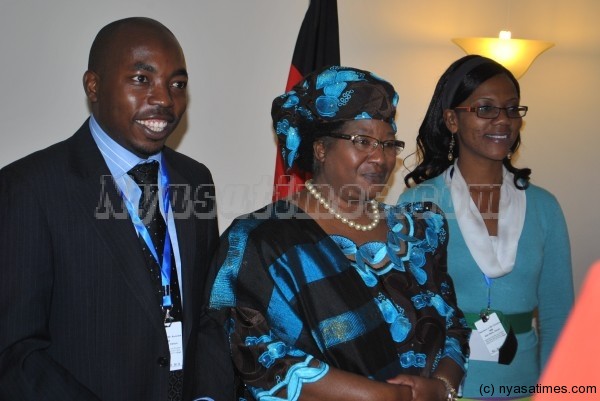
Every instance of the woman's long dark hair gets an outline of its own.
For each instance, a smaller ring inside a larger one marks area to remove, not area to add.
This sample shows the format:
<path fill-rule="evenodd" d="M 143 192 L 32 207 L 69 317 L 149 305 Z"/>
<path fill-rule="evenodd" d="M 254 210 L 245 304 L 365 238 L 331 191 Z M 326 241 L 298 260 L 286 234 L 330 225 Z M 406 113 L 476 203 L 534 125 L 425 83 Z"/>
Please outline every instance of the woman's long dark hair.
<path fill-rule="evenodd" d="M 439 79 L 424 119 L 419 129 L 417 140 L 417 155 L 419 163 L 415 169 L 405 176 L 404 180 L 407 187 L 411 187 L 411 182 L 416 185 L 426 180 L 437 176 L 447 169 L 453 162 L 448 160 L 449 147 L 452 135 L 444 123 L 442 100 L 448 85 L 449 78 L 460 80 L 454 94 L 450 100 L 449 108 L 454 108 L 466 99 L 485 81 L 497 75 L 502 74 L 506 75 L 514 84 L 518 97 L 520 97 L 520 86 L 513 74 L 507 69 L 495 61 L 476 55 L 468 55 L 454 62 Z M 503 164 L 514 176 L 514 182 L 517 188 L 524 189 L 528 188 L 531 171 L 528 167 L 520 169 L 513 166 L 510 159 L 504 157 Z M 465 63 L 475 58 L 481 58 L 483 62 L 467 72 L 461 77 L 454 77 L 453 73 Z M 521 140 L 519 132 L 511 150 L 514 154 L 519 147 Z M 454 157 L 459 157 L 460 150 L 457 142 L 453 151 Z"/>

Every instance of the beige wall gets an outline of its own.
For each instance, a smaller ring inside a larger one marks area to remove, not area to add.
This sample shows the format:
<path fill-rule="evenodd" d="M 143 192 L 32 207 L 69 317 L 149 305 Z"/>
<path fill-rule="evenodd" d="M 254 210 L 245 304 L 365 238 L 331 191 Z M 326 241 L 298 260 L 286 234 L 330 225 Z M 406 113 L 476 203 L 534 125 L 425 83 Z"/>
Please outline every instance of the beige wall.
<path fill-rule="evenodd" d="M 91 41 L 99 28 L 113 19 L 142 14 L 162 20 L 178 36 L 186 54 L 190 76 L 190 104 L 184 125 L 170 142 L 176 149 L 206 163 L 211 168 L 217 185 L 221 230 L 236 216 L 259 207 L 270 200 L 275 148 L 270 126 L 270 103 L 284 88 L 294 43 L 308 2 L 304 0 L 141 0 L 92 2 L 87 0 L 1 0 L 0 13 L 0 119 L 3 123 L 0 166 L 72 134 L 88 115 L 81 82 Z M 592 229 L 600 225 L 598 207 L 600 134 L 596 121 L 599 114 L 597 95 L 600 91 L 600 3 L 595 0 L 536 0 L 485 2 L 478 0 L 338 0 L 342 63 L 372 70 L 391 81 L 400 93 L 398 122 L 400 138 L 408 143 L 404 156 L 413 152 L 416 133 L 438 77 L 451 62 L 464 54 L 449 39 L 466 36 L 494 36 L 508 25 L 514 37 L 550 40 L 557 45 L 539 57 L 521 80 L 523 103 L 530 106 L 517 165 L 533 168 L 533 182 L 554 192 L 563 207 L 570 232 L 577 289 L 589 265 L 600 256 L 598 234 Z M 387 200 L 392 202 L 403 189 L 402 176 L 406 172 L 400 165 Z"/>
<path fill-rule="evenodd" d="M 451 37 L 494 36 L 508 25 L 514 38 L 541 39 L 554 42 L 555 46 L 540 56 L 521 79 L 522 103 L 530 107 L 522 134 L 524 141 L 515 164 L 533 169 L 532 182 L 552 191 L 562 205 L 570 231 L 575 281 L 577 289 L 589 265 L 600 256 L 600 237 L 595 230 L 600 224 L 600 156 L 600 130 L 596 122 L 600 112 L 597 99 L 600 92 L 600 2 L 592 0 L 536 0 L 485 2 L 474 0 L 447 1 L 439 0 L 417 2 L 390 0 L 369 2 L 370 8 L 362 0 L 339 0 L 342 63 L 373 69 L 394 83 L 400 95 L 398 115 L 399 136 L 411 145 L 404 152 L 406 156 L 414 151 L 414 139 L 437 80 L 451 62 L 465 53 L 450 41 Z M 402 178 L 406 170 L 400 167 L 389 198 L 394 198 L 403 189 Z M 415 158 L 408 157 L 405 164 L 412 166 Z"/>

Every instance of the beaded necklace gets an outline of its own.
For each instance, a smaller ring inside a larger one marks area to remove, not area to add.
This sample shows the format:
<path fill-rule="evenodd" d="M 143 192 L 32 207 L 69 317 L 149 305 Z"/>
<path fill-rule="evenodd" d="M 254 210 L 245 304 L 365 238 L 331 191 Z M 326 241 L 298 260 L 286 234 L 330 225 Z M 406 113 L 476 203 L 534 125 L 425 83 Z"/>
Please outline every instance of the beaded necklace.
<path fill-rule="evenodd" d="M 344 216 L 330 203 L 322 195 L 312 184 L 312 180 L 308 180 L 305 184 L 308 191 L 328 212 L 343 223 L 359 231 L 371 231 L 377 226 L 380 220 L 379 211 L 379 203 L 374 199 L 370 200 L 369 203 L 371 207 L 373 215 L 372 222 L 366 225 L 360 224 L 353 221 Z"/>

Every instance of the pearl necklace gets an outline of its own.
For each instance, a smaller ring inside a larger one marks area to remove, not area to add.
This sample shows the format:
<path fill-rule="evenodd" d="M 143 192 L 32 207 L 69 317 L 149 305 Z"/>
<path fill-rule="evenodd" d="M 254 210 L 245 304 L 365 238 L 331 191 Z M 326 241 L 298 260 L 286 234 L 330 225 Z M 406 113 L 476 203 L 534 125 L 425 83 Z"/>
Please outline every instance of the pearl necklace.
<path fill-rule="evenodd" d="M 329 203 L 315 187 L 312 183 L 312 180 L 307 180 L 305 184 L 310 194 L 332 215 L 346 225 L 359 231 L 371 231 L 377 226 L 380 220 L 379 209 L 379 203 L 375 199 L 368 201 L 371 206 L 373 215 L 374 215 L 371 224 L 363 225 L 350 220 L 342 215 L 339 211 L 335 209 L 333 205 Z"/>

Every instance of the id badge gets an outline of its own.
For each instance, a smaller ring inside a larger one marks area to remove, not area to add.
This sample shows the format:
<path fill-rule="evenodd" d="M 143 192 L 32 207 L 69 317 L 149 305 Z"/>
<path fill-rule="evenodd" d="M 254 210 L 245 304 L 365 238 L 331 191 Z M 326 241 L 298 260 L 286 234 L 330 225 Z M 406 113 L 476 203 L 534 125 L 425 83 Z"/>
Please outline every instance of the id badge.
<path fill-rule="evenodd" d="M 169 346 L 170 354 L 170 371 L 180 370 L 183 369 L 183 347 L 182 326 L 182 322 L 178 321 L 169 324 L 165 326 Z"/>
<path fill-rule="evenodd" d="M 482 337 L 477 330 L 472 330 L 469 341 L 469 345 L 470 351 L 469 360 L 485 361 L 492 362 L 498 362 L 499 359 L 497 354 L 493 356 L 490 353 Z"/>
<path fill-rule="evenodd" d="M 504 343 L 508 334 L 500 320 L 496 312 L 492 312 L 487 316 L 487 320 L 485 321 L 481 319 L 475 322 L 475 327 L 490 355 L 493 356 L 497 356 L 501 347 Z"/>

